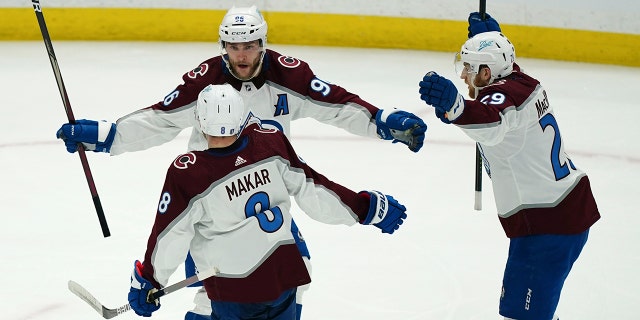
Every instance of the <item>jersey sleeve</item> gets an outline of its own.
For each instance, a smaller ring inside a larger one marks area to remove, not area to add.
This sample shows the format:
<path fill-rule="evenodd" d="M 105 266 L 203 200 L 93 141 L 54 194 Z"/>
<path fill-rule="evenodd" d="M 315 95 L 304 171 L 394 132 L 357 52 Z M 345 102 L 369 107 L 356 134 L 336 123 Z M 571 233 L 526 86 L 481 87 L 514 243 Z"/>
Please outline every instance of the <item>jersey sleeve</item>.
<path fill-rule="evenodd" d="M 197 175 L 183 169 L 182 165 L 193 159 L 193 153 L 178 156 L 168 170 L 163 188 L 158 203 L 154 224 L 150 235 L 148 239 L 143 272 L 146 279 L 153 279 L 155 286 L 162 287 L 166 286 L 170 277 L 181 263 L 185 261 L 194 233 L 194 226 L 201 218 L 204 211 L 200 203 L 193 199 L 197 193 L 194 188 L 198 187 L 190 181 L 197 181 Z"/>
<path fill-rule="evenodd" d="M 337 224 L 352 225 L 359 221 L 363 221 L 367 214 L 369 205 L 369 199 L 344 186 L 330 180 L 310 167 L 297 154 L 284 134 L 277 132 L 278 136 L 280 136 L 284 159 L 279 164 L 283 179 L 290 195 L 294 197 L 297 204 L 308 216 L 317 221 L 328 224 Z"/>
<path fill-rule="evenodd" d="M 353 134 L 364 136 L 376 137 L 375 116 L 380 109 L 353 93 L 340 86 L 318 77 L 306 62 L 293 57 L 284 56 L 270 50 L 270 65 L 267 78 L 274 83 L 270 84 L 279 88 L 299 100 L 300 103 L 293 104 L 292 113 L 293 119 L 312 118 L 320 122 L 341 128 Z"/>
<path fill-rule="evenodd" d="M 117 120 L 116 133 L 110 154 L 115 155 L 124 153 L 143 150 L 166 143 L 174 139 L 183 129 L 195 126 L 195 119 L 193 109 L 196 105 L 198 94 L 206 85 L 215 81 L 214 76 L 222 72 L 216 72 L 216 68 L 220 68 L 219 56 L 202 62 L 199 66 L 183 75 L 183 83 L 178 86 L 160 101 L 148 107 L 126 115 Z"/>
<path fill-rule="evenodd" d="M 479 92 L 477 100 L 466 100 L 464 113 L 453 123 L 460 128 L 472 139 L 484 145 L 492 146 L 501 143 L 508 133 L 522 126 L 526 126 L 531 120 L 528 112 L 520 112 L 524 103 L 530 92 L 530 88 L 539 84 L 536 80 L 520 73 L 514 73 L 511 78 L 499 80 L 484 88 Z"/>

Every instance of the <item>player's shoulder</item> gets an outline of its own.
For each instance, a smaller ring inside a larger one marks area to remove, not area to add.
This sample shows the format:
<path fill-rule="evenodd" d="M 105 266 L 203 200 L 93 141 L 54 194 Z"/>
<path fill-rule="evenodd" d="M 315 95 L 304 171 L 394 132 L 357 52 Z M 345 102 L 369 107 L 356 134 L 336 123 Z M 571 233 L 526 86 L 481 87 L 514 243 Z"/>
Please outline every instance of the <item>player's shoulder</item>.
<path fill-rule="evenodd" d="M 270 154 L 277 153 L 281 153 L 286 147 L 286 137 L 283 132 L 274 128 L 267 128 L 262 126 L 260 122 L 253 121 L 247 124 L 244 128 L 241 135 L 243 136 L 247 136 L 251 142 L 251 147 L 255 151 L 260 150 L 260 153 L 266 153 Z"/>
<path fill-rule="evenodd" d="M 202 167 L 204 163 L 205 153 L 202 151 L 191 151 L 178 155 L 169 166 L 168 173 L 174 175 L 182 175 L 197 174 L 197 171 Z"/>
<path fill-rule="evenodd" d="M 284 70 L 304 70 L 310 68 L 307 62 L 299 58 L 290 55 L 282 54 L 271 49 L 267 49 L 266 56 L 269 60 L 269 65 L 273 68 Z"/>
<path fill-rule="evenodd" d="M 178 191 L 185 197 L 189 198 L 201 193 L 211 185 L 212 173 L 211 167 L 216 165 L 209 163 L 207 155 L 205 151 L 191 151 L 179 155 L 172 161 L 167 170 L 165 182 L 165 191 L 172 192 Z"/>
<path fill-rule="evenodd" d="M 314 77 L 314 73 L 306 62 L 295 57 L 284 55 L 272 50 L 267 49 L 267 55 L 265 56 L 264 69 L 265 78 L 272 84 L 276 84 L 281 87 L 285 88 L 289 91 L 294 91 L 302 95 L 307 95 L 310 89 L 311 82 Z"/>
<path fill-rule="evenodd" d="M 481 90 L 480 95 L 480 100 L 484 102 L 505 100 L 507 102 L 519 104 L 534 92 L 540 83 L 534 78 L 520 71 L 514 71 L 508 76 L 502 79 L 498 79 Z"/>
<path fill-rule="evenodd" d="M 183 79 L 187 82 L 215 82 L 214 79 L 219 78 L 223 76 L 223 70 L 224 62 L 221 56 L 215 56 L 199 63 L 195 68 L 188 71 L 184 74 Z"/>
<path fill-rule="evenodd" d="M 243 135 L 250 135 L 256 138 L 261 139 L 280 139 L 285 135 L 281 131 L 274 128 L 267 128 L 263 127 L 260 121 L 255 118 L 247 124 L 243 130 Z"/>

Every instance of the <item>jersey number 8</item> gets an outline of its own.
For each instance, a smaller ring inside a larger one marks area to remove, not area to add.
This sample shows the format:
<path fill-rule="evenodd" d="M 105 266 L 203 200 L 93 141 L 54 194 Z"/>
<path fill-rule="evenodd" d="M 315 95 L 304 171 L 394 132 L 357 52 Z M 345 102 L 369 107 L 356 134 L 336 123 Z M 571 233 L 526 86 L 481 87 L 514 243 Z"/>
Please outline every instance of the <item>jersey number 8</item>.
<path fill-rule="evenodd" d="M 274 233 L 282 227 L 284 221 L 282 212 L 279 207 L 270 207 L 270 202 L 268 194 L 264 192 L 257 192 L 248 199 L 245 208 L 245 214 L 247 218 L 254 216 L 258 219 L 259 224 L 262 230 L 268 233 Z"/>

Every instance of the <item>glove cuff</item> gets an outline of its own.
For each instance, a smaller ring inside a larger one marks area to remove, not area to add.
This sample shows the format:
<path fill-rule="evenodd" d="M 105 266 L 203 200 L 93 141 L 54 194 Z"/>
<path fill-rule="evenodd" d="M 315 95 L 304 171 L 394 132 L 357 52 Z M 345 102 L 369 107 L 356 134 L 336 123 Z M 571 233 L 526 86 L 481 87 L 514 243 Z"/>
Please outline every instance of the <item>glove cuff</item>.
<path fill-rule="evenodd" d="M 98 124 L 97 141 L 99 143 L 103 143 L 109 139 L 110 137 L 112 138 L 115 133 L 115 130 L 114 125 L 115 124 L 104 121 L 98 121 L 97 124 Z M 112 132 L 113 129 L 113 134 Z"/>
<path fill-rule="evenodd" d="M 365 225 L 374 224 L 378 223 L 383 220 L 386 215 L 388 211 L 389 205 L 387 197 L 382 193 L 378 191 L 373 190 L 371 191 L 366 191 L 370 196 L 370 201 L 369 210 L 366 219 L 361 223 Z"/>
<path fill-rule="evenodd" d="M 95 152 L 104 152 L 109 153 L 113 142 L 115 137 L 116 130 L 116 126 L 114 123 L 110 123 L 105 121 L 98 121 L 98 127 L 97 142 L 95 146 Z"/>
<path fill-rule="evenodd" d="M 142 272 L 142 264 L 137 259 L 134 263 L 134 269 L 132 270 L 131 281 L 131 287 L 140 290 L 144 288 L 146 279 L 143 278 L 141 274 Z"/>
<path fill-rule="evenodd" d="M 392 111 L 387 111 L 380 109 L 377 113 L 375 118 L 376 122 L 376 132 L 379 137 L 384 140 L 389 140 L 393 139 L 393 137 L 389 127 L 386 122 L 389 116 L 389 115 L 400 110 L 395 109 Z"/>
<path fill-rule="evenodd" d="M 134 268 L 132 272 L 131 281 L 131 287 L 136 289 L 143 290 L 150 290 L 154 289 L 153 284 L 142 275 L 144 266 L 138 259 L 134 263 Z"/>
<path fill-rule="evenodd" d="M 464 111 L 465 105 L 465 100 L 463 96 L 459 94 L 458 94 L 456 99 L 450 110 L 446 112 L 447 118 L 448 121 L 452 122 L 456 120 Z"/>
<path fill-rule="evenodd" d="M 397 109 L 395 109 L 395 108 L 390 111 L 382 109 L 378 111 L 377 115 L 376 116 L 376 122 L 379 122 L 386 123 L 388 116 L 399 111 L 401 110 Z"/>

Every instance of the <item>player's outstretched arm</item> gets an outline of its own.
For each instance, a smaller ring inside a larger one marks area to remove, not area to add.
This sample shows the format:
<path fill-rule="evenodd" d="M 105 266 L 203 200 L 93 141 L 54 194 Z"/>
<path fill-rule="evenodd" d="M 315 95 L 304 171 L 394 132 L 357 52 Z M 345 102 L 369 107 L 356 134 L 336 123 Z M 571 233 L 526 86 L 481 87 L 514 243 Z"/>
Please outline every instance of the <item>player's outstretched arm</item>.
<path fill-rule="evenodd" d="M 378 191 L 362 191 L 360 194 L 366 193 L 370 198 L 370 206 L 366 218 L 361 223 L 365 225 L 373 225 L 381 229 L 383 233 L 387 233 L 391 234 L 400 227 L 407 215 L 405 206 L 401 204 L 390 195 L 386 195 Z"/>
<path fill-rule="evenodd" d="M 143 266 L 137 259 L 134 263 L 134 268 L 131 277 L 131 287 L 128 296 L 128 300 L 132 308 L 137 315 L 145 317 L 149 317 L 160 308 L 160 304 L 159 299 L 149 302 L 148 299 L 153 293 L 157 291 L 149 281 L 142 276 L 142 270 Z"/>
<path fill-rule="evenodd" d="M 109 153 L 115 137 L 116 129 L 116 124 L 103 121 L 98 121 L 81 119 L 72 124 L 70 123 L 63 124 L 60 129 L 56 132 L 56 137 L 63 140 L 66 146 L 68 152 L 73 153 L 77 151 L 78 143 L 82 143 L 86 150 L 97 152 L 104 152 Z"/>
<path fill-rule="evenodd" d="M 427 126 L 422 119 L 411 113 L 395 109 L 391 110 L 393 111 L 379 110 L 376 116 L 377 135 L 381 138 L 387 140 L 393 140 L 393 143 L 400 142 L 408 146 L 411 151 L 418 152 L 423 145 Z"/>
<path fill-rule="evenodd" d="M 459 94 L 457 89 L 451 80 L 443 77 L 432 71 L 430 71 L 424 76 L 422 81 L 419 82 L 419 91 L 421 100 L 425 101 L 429 105 L 435 108 L 436 115 L 443 123 L 450 123 L 459 117 L 464 111 L 465 103 L 465 99 Z"/>

